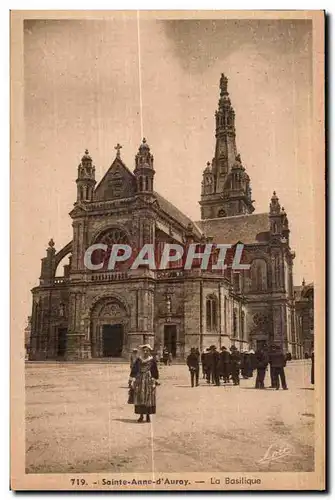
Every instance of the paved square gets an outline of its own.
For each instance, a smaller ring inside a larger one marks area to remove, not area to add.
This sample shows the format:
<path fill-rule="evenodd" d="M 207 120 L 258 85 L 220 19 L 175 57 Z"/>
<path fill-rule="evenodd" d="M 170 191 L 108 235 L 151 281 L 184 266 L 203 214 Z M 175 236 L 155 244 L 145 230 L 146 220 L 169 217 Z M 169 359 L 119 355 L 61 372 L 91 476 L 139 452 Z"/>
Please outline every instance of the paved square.
<path fill-rule="evenodd" d="M 314 467 L 314 392 L 310 383 L 310 365 L 308 361 L 292 361 L 286 369 L 289 391 L 253 390 L 254 380 L 241 380 L 241 386 L 207 386 L 201 378 L 199 388 L 190 388 L 188 368 L 183 364 L 160 368 L 161 385 L 157 389 L 157 415 L 153 417 L 151 424 L 137 424 L 132 405 L 127 405 L 128 364 L 88 363 L 55 364 L 31 363 L 26 364 L 26 469 L 28 473 L 147 472 L 203 472 L 220 471 L 233 472 L 272 471 L 312 471 Z M 266 386 L 270 385 L 267 371 Z"/>

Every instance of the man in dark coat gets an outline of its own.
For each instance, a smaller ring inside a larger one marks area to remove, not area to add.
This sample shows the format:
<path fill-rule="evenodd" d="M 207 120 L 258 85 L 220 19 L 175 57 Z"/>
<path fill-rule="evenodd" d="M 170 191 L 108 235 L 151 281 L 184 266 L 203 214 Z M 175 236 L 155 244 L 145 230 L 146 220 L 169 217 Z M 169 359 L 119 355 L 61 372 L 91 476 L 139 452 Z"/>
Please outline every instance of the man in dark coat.
<path fill-rule="evenodd" d="M 191 351 L 187 358 L 186 362 L 190 372 L 191 378 L 191 386 L 194 387 L 194 385 L 199 386 L 199 357 L 197 353 L 196 352 L 195 348 L 191 348 Z"/>
<path fill-rule="evenodd" d="M 263 349 L 260 349 L 256 351 L 255 356 L 255 362 L 257 370 L 257 373 L 255 387 L 257 389 L 264 389 L 264 382 L 266 370 L 268 363 L 268 357 L 266 353 Z"/>
<path fill-rule="evenodd" d="M 269 361 L 273 371 L 273 376 L 274 380 L 273 380 L 276 390 L 279 390 L 280 385 L 279 380 L 281 381 L 282 389 L 287 390 L 286 378 L 284 368 L 286 365 L 286 357 L 280 347 L 281 346 L 275 345 L 269 354 Z"/>
<path fill-rule="evenodd" d="M 219 354 L 216 349 L 216 346 L 212 345 L 209 352 L 208 356 L 208 360 L 209 376 L 212 383 L 218 386 L 220 385 L 219 367 L 219 363 L 220 359 Z"/>
<path fill-rule="evenodd" d="M 241 353 L 241 364 L 240 368 L 241 370 L 241 374 L 244 379 L 248 379 L 252 374 L 252 372 L 250 376 L 250 366 L 249 351 L 248 351 Z"/>
<path fill-rule="evenodd" d="M 231 363 L 231 372 L 232 378 L 234 385 L 239 385 L 240 382 L 239 377 L 241 358 L 240 354 L 239 352 L 235 346 L 231 346 L 230 351 L 231 351 L 231 355 L 230 359 Z"/>
<path fill-rule="evenodd" d="M 167 366 L 169 358 L 169 352 L 167 348 L 168 347 L 164 347 L 163 352 L 163 362 L 165 366 Z"/>
<path fill-rule="evenodd" d="M 255 351 L 252 349 L 250 349 L 249 352 L 249 370 L 248 374 L 249 378 L 252 378 L 253 376 L 253 372 L 256 368 Z"/>
<path fill-rule="evenodd" d="M 227 350 L 225 346 L 221 346 L 220 361 L 220 374 L 223 378 L 224 383 L 229 383 L 230 371 L 230 354 L 228 350 Z"/>
<path fill-rule="evenodd" d="M 268 356 L 269 361 L 271 353 L 276 352 L 276 346 L 277 345 L 273 344 L 268 347 L 269 346 L 265 346 L 264 349 Z M 274 369 L 271 363 L 270 364 L 270 372 L 271 388 L 276 388 L 276 386 L 274 374 Z"/>
<path fill-rule="evenodd" d="M 201 357 L 202 367 L 203 373 L 207 383 L 209 384 L 210 382 L 210 376 L 209 357 L 210 352 L 209 348 L 206 348 L 202 354 Z"/>

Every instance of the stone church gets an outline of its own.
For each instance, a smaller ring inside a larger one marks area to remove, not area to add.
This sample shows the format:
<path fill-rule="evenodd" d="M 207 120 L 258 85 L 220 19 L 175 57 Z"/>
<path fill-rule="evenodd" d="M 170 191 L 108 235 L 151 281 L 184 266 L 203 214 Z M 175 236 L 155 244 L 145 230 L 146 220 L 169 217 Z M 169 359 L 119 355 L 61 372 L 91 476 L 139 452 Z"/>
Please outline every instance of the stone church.
<path fill-rule="evenodd" d="M 154 189 L 154 159 L 148 144 L 144 138 L 135 157 L 135 169 L 129 169 L 121 159 L 121 146 L 117 144 L 115 159 L 98 184 L 92 159 L 87 149 L 78 167 L 77 186 L 77 199 L 71 212 L 73 240 L 57 252 L 52 238 L 42 261 L 39 285 L 32 290 L 33 299 L 29 356 L 31 360 L 127 357 L 131 349 L 143 343 L 150 343 L 157 350 L 166 346 L 175 358 L 183 359 L 193 345 L 201 350 L 213 344 L 228 347 L 233 344 L 241 351 L 270 342 L 278 343 L 295 357 L 301 350 L 301 339 L 296 337 L 292 269 L 295 256 L 290 247 L 288 217 L 275 192 L 270 199 L 269 213 L 254 213 L 250 179 L 236 147 L 235 114 L 227 91 L 228 79 L 222 74 L 220 81 L 220 96 L 215 117 L 216 146 L 213 159 L 205 167 L 201 189 L 201 220 L 193 221 Z M 166 270 L 152 270 L 144 266 L 133 270 L 125 263 L 111 272 L 105 266 L 99 271 L 89 271 L 84 264 L 85 249 L 96 243 L 105 243 L 109 247 L 115 243 L 127 243 L 133 248 L 140 248 L 146 243 L 153 243 L 158 253 L 164 243 L 188 244 L 192 243 L 211 242 L 229 244 L 244 243 L 245 261 L 251 265 L 249 272 L 236 272 L 230 267 L 223 271 L 203 270 L 195 264 L 189 271 L 176 263 Z M 60 272 L 61 264 L 68 256 L 68 261 Z"/>

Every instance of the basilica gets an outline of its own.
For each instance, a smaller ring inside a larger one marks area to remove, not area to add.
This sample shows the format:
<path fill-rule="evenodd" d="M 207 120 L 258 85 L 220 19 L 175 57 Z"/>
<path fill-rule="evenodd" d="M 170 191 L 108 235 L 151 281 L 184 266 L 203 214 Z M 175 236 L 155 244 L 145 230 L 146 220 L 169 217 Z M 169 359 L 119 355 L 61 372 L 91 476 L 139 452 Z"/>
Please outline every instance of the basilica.
<path fill-rule="evenodd" d="M 79 165 L 76 182 L 77 198 L 71 213 L 73 238 L 65 247 L 57 251 L 52 238 L 42 261 L 39 285 L 32 289 L 33 298 L 29 360 L 59 359 L 63 360 L 127 357 L 132 349 L 140 344 L 149 343 L 158 350 L 166 346 L 176 359 L 183 359 L 192 347 L 203 349 L 214 344 L 218 347 L 235 345 L 241 351 L 275 342 L 295 358 L 302 356 L 302 339 L 296 326 L 293 281 L 293 262 L 295 255 L 291 249 L 288 217 L 275 192 L 269 195 L 269 212 L 255 214 L 250 179 L 236 146 L 235 114 L 229 96 L 227 78 L 222 74 L 220 81 L 220 95 L 215 117 L 215 131 L 216 145 L 212 161 L 208 162 L 203 174 L 200 203 L 201 219 L 194 222 L 154 189 L 154 158 L 148 143 L 144 138 L 136 154 L 134 168 L 128 168 L 121 159 L 121 146 L 117 144 L 115 160 L 97 184 L 93 160 L 86 149 Z M 168 269 L 156 270 L 143 266 L 133 270 L 124 262 L 111 271 L 104 263 L 108 260 L 98 251 L 93 258 L 102 264 L 100 270 L 90 270 L 84 264 L 84 252 L 97 242 L 110 246 L 116 243 L 126 244 L 137 250 L 147 243 L 153 244 L 158 254 L 165 243 L 184 245 L 192 243 L 202 245 L 208 242 L 219 244 L 244 245 L 244 260 L 250 267 L 248 272 L 236 270 L 229 265 L 225 270 L 203 269 L 197 264 L 186 270 L 181 262 L 173 262 Z"/>

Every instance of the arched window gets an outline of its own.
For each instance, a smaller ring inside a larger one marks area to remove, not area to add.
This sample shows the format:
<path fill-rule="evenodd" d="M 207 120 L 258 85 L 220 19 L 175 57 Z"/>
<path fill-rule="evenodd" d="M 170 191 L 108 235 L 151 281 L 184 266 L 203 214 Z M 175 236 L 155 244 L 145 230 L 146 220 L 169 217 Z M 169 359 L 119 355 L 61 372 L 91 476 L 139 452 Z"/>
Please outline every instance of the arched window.
<path fill-rule="evenodd" d="M 211 296 L 206 299 L 206 320 L 207 330 L 209 331 L 213 331 L 217 330 L 218 323 L 217 316 L 218 314 L 217 299 L 215 296 Z"/>
<path fill-rule="evenodd" d="M 251 265 L 251 287 L 252 291 L 267 291 L 267 264 L 265 260 L 261 259 L 254 259 Z"/>

